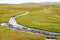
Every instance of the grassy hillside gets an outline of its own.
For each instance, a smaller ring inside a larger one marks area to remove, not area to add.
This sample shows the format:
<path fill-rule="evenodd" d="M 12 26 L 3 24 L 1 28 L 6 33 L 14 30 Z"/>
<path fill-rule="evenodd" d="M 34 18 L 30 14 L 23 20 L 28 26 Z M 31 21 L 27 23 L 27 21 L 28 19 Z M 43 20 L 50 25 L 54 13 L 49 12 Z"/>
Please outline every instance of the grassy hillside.
<path fill-rule="evenodd" d="M 0 24 L 5 22 L 9 22 L 7 21 L 9 20 L 11 16 L 16 16 L 14 15 L 22 14 L 27 11 L 30 11 L 30 14 L 20 17 L 17 18 L 17 22 L 21 24 L 26 26 L 35 28 L 45 30 L 56 32 L 60 32 L 60 26 L 59 28 L 60 24 L 59 26 L 60 22 L 59 19 L 60 21 L 59 17 L 60 19 L 59 15 L 60 17 L 60 11 L 59 13 L 60 8 L 59 10 L 60 6 L 60 5 L 50 5 L 52 6 L 46 5 L 44 5 L 40 4 L 42 5 L 38 4 L 16 4 L 18 5 L 12 4 L 13 5 L 5 4 L 0 4 Z M 39 35 L 26 33 L 14 30 L 11 30 L 4 27 L 0 26 L 0 40 L 45 40 L 45 37 L 48 37 L 46 36 Z M 57 40 L 60 40 L 60 37 L 57 37 Z M 51 37 L 51 36 L 47 36 L 49 37 Z M 33 5 L 33 6 L 32 7 L 32 5 Z M 46 8 L 47 8 L 47 9 L 46 10 Z M 53 35 L 53 37 L 54 37 L 54 36 Z"/>
<path fill-rule="evenodd" d="M 17 18 L 17 21 L 18 23 L 23 25 L 26 26 L 39 29 L 44 30 L 55 32 L 60 32 L 60 5 L 43 5 L 43 6 L 38 8 L 31 11 L 30 10 L 30 14 L 20 17 Z M 40 8 L 41 8 L 41 9 L 40 10 Z"/>
<path fill-rule="evenodd" d="M 19 14 L 21 14 L 27 11 L 31 11 L 32 9 L 31 8 L 34 8 L 35 7 L 35 4 L 34 4 L 34 7 L 32 7 L 30 8 L 28 4 L 18 4 L 16 5 L 16 4 L 0 4 L 0 23 L 2 23 L 2 22 L 7 22 L 8 20 L 11 16 L 14 16 Z M 33 6 L 30 4 L 31 6 Z M 27 6 L 28 5 L 28 6 Z M 37 9 L 37 8 L 36 8 Z M 29 10 L 30 9 L 30 10 Z"/>
<path fill-rule="evenodd" d="M 24 13 L 25 11 L 26 10 L 22 10 L 17 7 L 18 8 L 12 8 L 16 6 L 8 5 L 2 5 L 1 3 L 0 8 L 0 23 L 6 22 L 11 18 L 9 17 L 13 16 Z"/>

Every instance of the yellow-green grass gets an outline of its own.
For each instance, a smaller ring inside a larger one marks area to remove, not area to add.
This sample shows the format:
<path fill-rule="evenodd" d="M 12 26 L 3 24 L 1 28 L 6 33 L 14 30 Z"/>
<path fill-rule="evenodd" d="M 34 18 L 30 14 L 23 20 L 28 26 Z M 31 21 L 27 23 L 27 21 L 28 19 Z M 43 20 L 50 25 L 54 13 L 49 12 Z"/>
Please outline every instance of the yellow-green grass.
<path fill-rule="evenodd" d="M 8 22 L 9 19 L 10 19 L 11 16 L 15 16 L 16 15 L 24 13 L 25 11 L 30 11 L 30 14 L 20 17 L 17 18 L 17 22 L 25 26 L 29 26 L 29 27 L 37 28 L 40 29 L 41 28 L 41 29 L 48 30 L 48 31 L 54 31 L 55 30 L 55 32 L 60 32 L 59 30 L 60 30 L 59 28 L 59 23 L 58 23 L 58 26 L 57 26 L 54 28 L 54 26 L 53 27 L 51 27 L 50 26 L 49 27 L 47 26 L 48 27 L 44 26 L 42 28 L 37 25 L 38 24 L 40 25 L 40 22 L 43 24 L 45 24 L 46 25 L 46 22 L 45 22 L 46 20 L 48 20 L 48 22 L 49 22 L 49 19 L 45 19 L 45 17 L 49 16 L 48 18 L 51 18 L 50 12 L 51 14 L 55 12 L 58 12 L 58 14 L 57 13 L 55 13 L 54 17 L 53 18 L 55 19 L 55 15 L 57 18 L 56 20 L 60 20 L 58 18 L 60 18 L 59 16 L 56 16 L 59 15 L 59 11 L 58 10 L 60 6 L 59 5 L 54 5 L 59 7 L 55 7 L 58 8 L 56 11 L 55 8 L 54 9 L 55 11 L 54 12 L 51 12 L 51 10 L 50 9 L 52 9 L 52 7 L 49 8 L 49 10 L 45 10 L 46 7 L 50 7 L 48 5 L 41 5 L 39 4 L 39 5 L 33 4 L 33 6 L 31 4 L 30 5 L 28 4 L 28 5 L 25 4 L 25 5 L 21 5 L 21 4 L 15 5 L 14 3 L 13 5 L 4 4 L 2 5 L 2 4 L 0 4 L 0 25 L 1 23 Z M 0 26 L 0 40 L 45 40 L 46 37 L 51 37 L 51 36 L 43 36 L 43 35 L 30 34 L 30 33 L 20 32 L 20 31 L 17 31 L 15 30 L 14 31 L 1 26 Z M 57 38 L 57 40 L 60 40 L 60 37 L 56 37 Z M 44 21 L 45 23 L 43 23 L 41 21 Z M 41 21 L 40 21 L 40 19 L 39 19 L 41 17 Z M 43 14 L 44 14 L 44 17 L 43 17 Z M 44 18 L 44 19 L 42 20 L 42 18 Z M 49 23 L 50 25 L 51 23 Z M 54 30 L 51 30 L 54 29 Z M 40 16 L 40 15 L 42 15 Z M 31 23 L 33 23 L 31 24 Z M 33 24 L 35 24 L 33 25 Z M 58 30 L 56 31 L 56 30 Z M 53 37 L 55 37 L 53 36 Z M 53 6 L 53 5 L 52 6 Z M 48 14 L 49 13 L 49 14 Z M 47 15 L 46 15 L 47 14 Z M 39 20 L 38 19 L 39 19 Z M 53 19 L 52 19 L 53 20 Z M 45 20 L 45 21 L 44 20 Z M 39 21 L 40 21 L 40 22 Z M 58 21 L 59 22 L 59 21 Z M 27 23 L 26 23 L 27 22 Z M 39 23 L 38 22 L 39 22 Z M 48 24 L 48 23 L 47 23 Z"/>
<path fill-rule="evenodd" d="M 45 40 L 46 38 L 47 37 L 53 37 L 55 36 L 44 36 L 36 34 L 32 34 L 23 32 L 16 30 L 7 29 L 7 28 L 0 26 L 0 40 Z M 56 38 L 58 39 L 56 40 L 60 40 L 60 37 L 55 37 Z"/>
<path fill-rule="evenodd" d="M 11 16 L 15 16 L 15 15 L 24 13 L 24 9 L 23 11 L 19 11 L 19 13 L 17 10 L 17 12 L 13 10 L 13 12 L 10 13 L 10 11 L 9 13 L 10 9 L 8 12 L 9 12 L 8 14 L 7 12 L 3 14 L 3 11 L 1 15 L 0 13 L 0 21 L 1 23 L 5 22 L 9 22 L 7 21 L 9 20 Z M 4 11 L 5 11 L 5 10 L 4 9 Z M 13 13 L 14 12 L 16 13 Z M 11 11 L 12 11 L 12 10 L 11 10 Z"/>
<path fill-rule="evenodd" d="M 19 14 L 23 13 L 27 11 L 31 11 L 39 8 L 40 6 L 41 5 L 37 5 L 39 6 L 35 5 L 33 6 L 35 7 L 30 7 L 33 5 L 30 4 L 31 5 L 25 4 L 26 5 L 22 4 L 24 5 L 20 4 L 15 5 L 17 4 L 0 4 L 0 23 L 7 22 L 11 16 L 15 16 Z M 36 6 L 37 6 L 36 8 L 35 6 Z M 32 8 L 33 8 L 33 9 L 32 10 Z"/>
<path fill-rule="evenodd" d="M 0 23 L 7 22 L 9 21 L 7 20 L 9 20 L 11 16 L 16 16 L 16 15 L 24 13 L 26 10 L 22 10 L 17 8 L 13 8 L 13 6 L 11 4 L 12 7 L 11 7 L 8 5 L 2 5 L 4 6 L 0 5 Z"/>
<path fill-rule="evenodd" d="M 42 7 L 42 8 L 38 10 L 30 11 L 30 14 L 20 17 L 17 17 L 16 19 L 18 23 L 28 27 L 37 28 L 38 29 L 50 31 L 55 32 L 60 32 L 60 6 L 55 5 L 53 6 L 49 5 L 48 7 L 46 4 L 46 7 Z"/>

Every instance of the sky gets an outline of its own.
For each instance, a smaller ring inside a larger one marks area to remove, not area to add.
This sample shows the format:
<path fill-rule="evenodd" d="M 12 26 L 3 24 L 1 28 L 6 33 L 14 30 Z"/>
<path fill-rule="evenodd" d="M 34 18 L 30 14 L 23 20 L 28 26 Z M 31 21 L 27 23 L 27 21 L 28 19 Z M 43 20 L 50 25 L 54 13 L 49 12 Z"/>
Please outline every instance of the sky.
<path fill-rule="evenodd" d="M 37 3 L 42 2 L 60 2 L 60 0 L 0 0 L 0 3 L 4 3 L 13 4 L 17 4 L 24 3 L 33 2 Z"/>

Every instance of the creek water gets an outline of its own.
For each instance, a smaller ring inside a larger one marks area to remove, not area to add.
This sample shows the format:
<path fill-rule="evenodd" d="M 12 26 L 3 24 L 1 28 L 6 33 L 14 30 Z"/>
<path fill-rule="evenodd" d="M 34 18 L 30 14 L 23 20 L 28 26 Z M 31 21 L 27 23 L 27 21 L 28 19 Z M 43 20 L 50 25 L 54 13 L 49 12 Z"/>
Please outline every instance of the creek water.
<path fill-rule="evenodd" d="M 13 27 L 12 29 L 16 29 L 22 31 L 31 33 L 36 34 L 49 35 L 56 36 L 60 36 L 60 33 L 51 32 L 47 31 L 41 30 L 36 29 L 27 27 L 19 24 L 16 22 L 16 17 L 23 16 L 29 14 L 29 12 L 27 12 L 21 15 L 18 15 L 14 17 L 11 17 L 8 23 L 14 26 Z M 1 24 L 2 26 L 7 24 Z M 52 40 L 50 39 L 45 39 L 48 40 Z"/>

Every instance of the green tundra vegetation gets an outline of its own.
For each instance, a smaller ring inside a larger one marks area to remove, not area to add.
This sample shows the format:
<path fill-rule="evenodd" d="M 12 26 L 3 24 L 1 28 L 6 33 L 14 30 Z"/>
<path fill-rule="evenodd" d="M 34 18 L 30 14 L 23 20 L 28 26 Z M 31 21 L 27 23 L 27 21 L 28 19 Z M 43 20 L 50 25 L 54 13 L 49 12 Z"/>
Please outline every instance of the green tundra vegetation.
<path fill-rule="evenodd" d="M 26 26 L 38 29 L 50 31 L 55 32 L 60 32 L 60 10 L 59 12 L 60 8 L 60 5 L 43 5 L 43 6 L 36 9 L 32 8 L 32 11 L 29 11 L 31 12 L 27 15 L 21 17 L 17 17 L 17 19 L 16 19 L 18 23 L 23 25 Z M 34 9 L 34 10 L 33 11 L 33 9 Z"/>
<path fill-rule="evenodd" d="M 57 6 L 56 4 L 52 5 L 36 4 L 0 4 L 0 24 L 6 22 L 8 22 L 11 16 L 15 16 L 21 14 L 22 14 L 27 11 L 31 12 L 29 14 L 24 16 L 18 17 L 16 19 L 18 23 L 28 27 L 30 27 L 38 29 L 50 31 L 55 32 L 60 32 L 60 24 L 59 26 L 60 22 L 60 10 L 59 12 L 60 8 L 60 7 L 59 3 Z M 39 35 L 35 34 L 33 34 L 22 32 L 15 30 L 8 29 L 4 27 L 0 26 L 0 40 L 45 40 L 46 37 L 51 37 L 51 36 Z M 60 40 L 60 37 L 57 37 L 56 35 L 57 40 Z M 54 37 L 53 35 L 52 38 L 53 37 Z"/>

